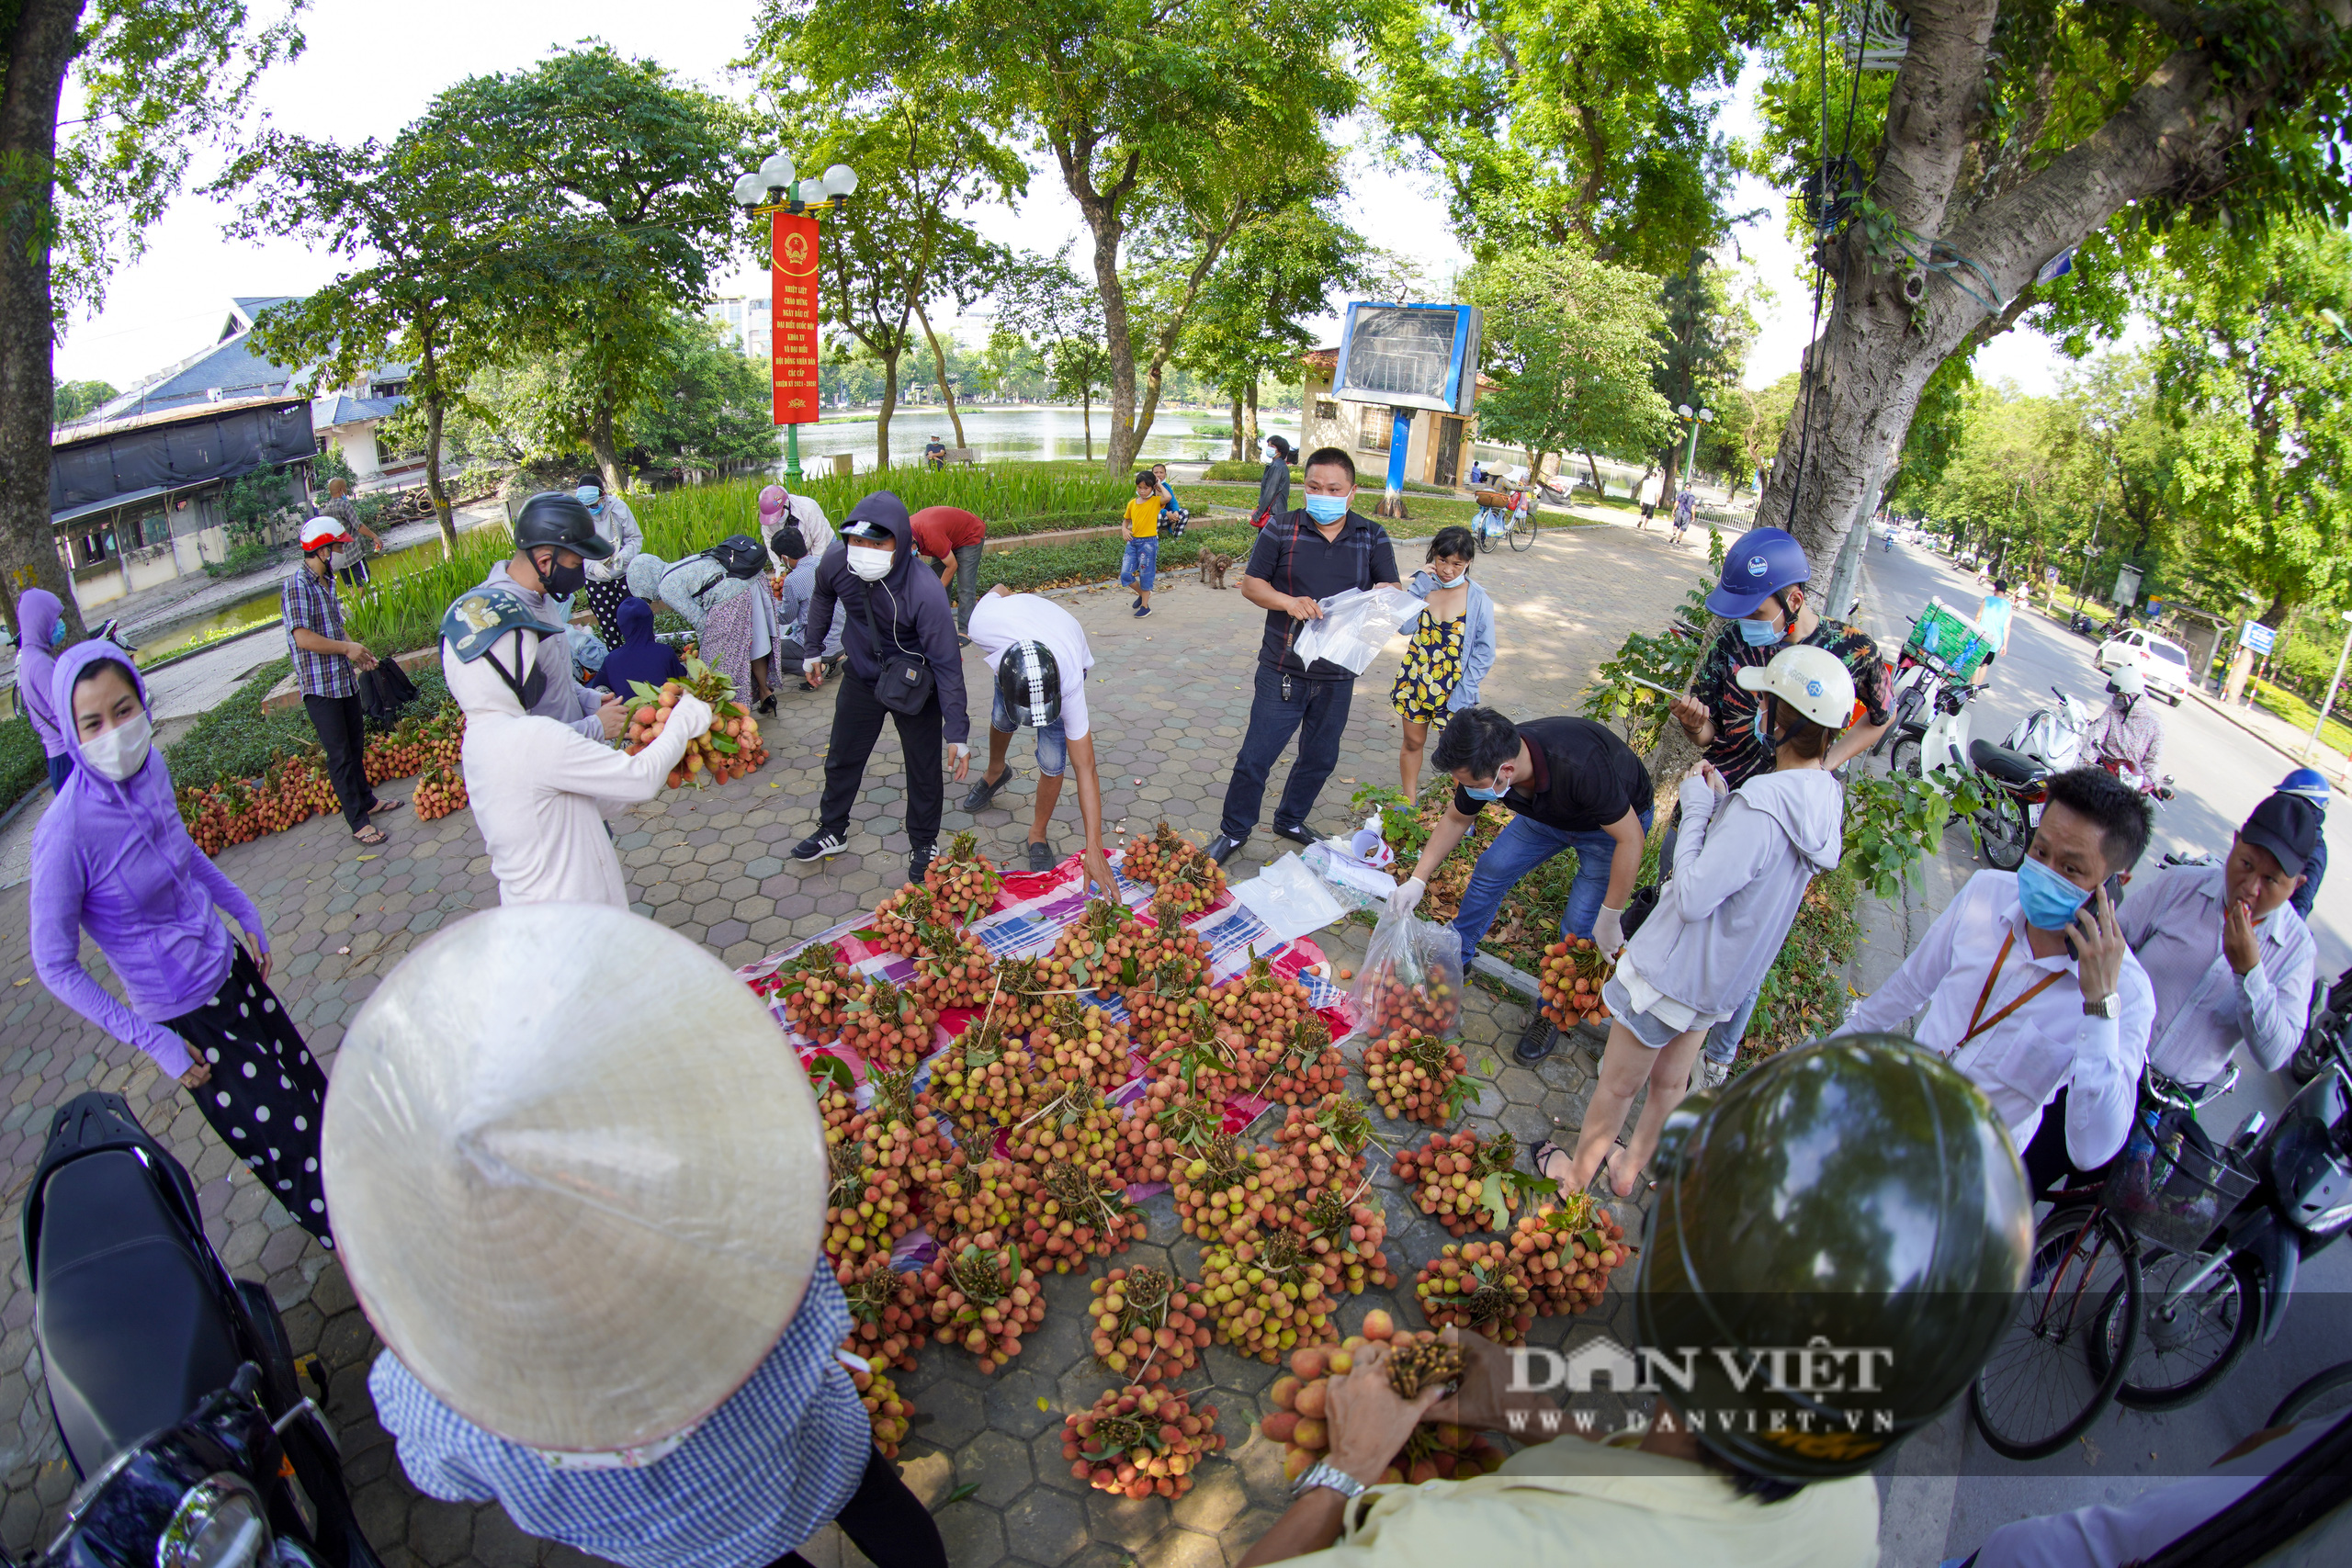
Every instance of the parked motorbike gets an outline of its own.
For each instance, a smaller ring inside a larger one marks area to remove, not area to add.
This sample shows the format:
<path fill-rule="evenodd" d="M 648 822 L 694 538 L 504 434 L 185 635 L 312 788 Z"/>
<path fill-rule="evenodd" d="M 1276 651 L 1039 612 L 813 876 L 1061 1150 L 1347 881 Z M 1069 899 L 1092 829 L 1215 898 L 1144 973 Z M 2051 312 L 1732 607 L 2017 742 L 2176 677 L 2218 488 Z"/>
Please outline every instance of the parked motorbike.
<path fill-rule="evenodd" d="M 2077 764 L 2083 738 L 2098 713 L 2054 686 L 2049 688 L 2057 700 L 2056 705 L 2035 708 L 2011 730 L 2002 742 L 2007 749 L 2038 759 L 2052 772 L 2063 772 Z"/>
<path fill-rule="evenodd" d="M 2301 1043 L 2290 1060 L 2286 1070 L 2296 1082 L 2308 1082 L 2319 1073 L 2339 1049 L 2352 1049 L 2352 967 L 2336 976 L 2332 985 L 2316 976 L 2308 1023 Z"/>
<path fill-rule="evenodd" d="M 90 634 L 93 638 L 112 642 L 126 652 L 136 652 L 137 645 L 128 640 L 117 618 L 110 617 L 91 630 Z"/>
<path fill-rule="evenodd" d="M 232 1278 L 205 1236 L 194 1185 L 181 1165 L 142 1129 L 121 1097 L 92 1090 L 60 1107 L 22 1204 L 22 1245 L 52 1417 L 81 1485 L 48 1559 L 80 1566 L 154 1562 L 175 1568 L 235 1568 L 275 1563 L 289 1568 L 381 1568 L 356 1524 L 332 1431 L 316 1404 L 303 1393 L 280 1315 L 264 1285 Z"/>
<path fill-rule="evenodd" d="M 2070 618 L 2069 625 L 2072 631 L 2077 635 L 2092 637 L 2098 637 L 2098 626 L 2094 618 L 2085 612 L 2078 610 Z"/>
<path fill-rule="evenodd" d="M 1998 869 L 2014 870 L 2023 860 L 2052 770 L 2038 760 L 1972 735 L 1971 705 L 1984 688 L 1939 682 L 1933 694 L 1933 716 L 1923 726 L 1907 726 L 1897 739 L 1890 758 L 1891 773 L 1922 778 L 1948 769 L 1972 778 L 1984 802 L 1973 818 L 1976 834 L 1987 861 Z"/>
<path fill-rule="evenodd" d="M 1900 740 L 1904 734 L 1923 729 L 1926 722 L 1922 717 L 1945 682 L 1939 670 L 1914 656 L 1906 649 L 1897 660 L 1892 692 L 1892 720 L 1870 750 L 1873 757 Z"/>

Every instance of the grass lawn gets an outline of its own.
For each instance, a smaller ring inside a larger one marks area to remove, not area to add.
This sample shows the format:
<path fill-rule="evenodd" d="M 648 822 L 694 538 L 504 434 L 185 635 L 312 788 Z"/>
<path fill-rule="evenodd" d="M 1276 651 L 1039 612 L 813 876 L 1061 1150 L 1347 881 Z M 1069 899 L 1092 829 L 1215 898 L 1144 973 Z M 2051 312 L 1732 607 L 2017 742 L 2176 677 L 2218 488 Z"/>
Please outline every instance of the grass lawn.
<path fill-rule="evenodd" d="M 2318 714 L 2316 706 L 2291 692 L 2266 682 L 2256 681 L 2253 683 L 2256 703 L 2291 725 L 2302 734 L 2308 735 Z M 2346 725 L 2340 705 L 2332 711 L 2321 734 L 2322 744 L 2341 753 L 2352 754 L 2352 728 Z"/>

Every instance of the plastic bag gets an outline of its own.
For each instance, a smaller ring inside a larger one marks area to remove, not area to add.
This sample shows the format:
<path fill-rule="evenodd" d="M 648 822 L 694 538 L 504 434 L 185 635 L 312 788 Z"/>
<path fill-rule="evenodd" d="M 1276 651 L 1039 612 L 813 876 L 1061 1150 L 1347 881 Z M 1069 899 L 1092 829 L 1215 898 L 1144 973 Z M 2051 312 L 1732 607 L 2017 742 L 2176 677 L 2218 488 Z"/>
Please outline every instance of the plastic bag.
<path fill-rule="evenodd" d="M 1329 925 L 1345 916 L 1347 909 L 1295 852 L 1283 854 L 1255 877 L 1231 886 L 1232 895 L 1267 927 L 1276 943 L 1290 942 Z"/>
<path fill-rule="evenodd" d="M 1303 851 L 1303 864 L 1319 878 L 1346 909 L 1384 908 L 1397 885 L 1391 872 L 1373 867 L 1326 840 Z"/>
<path fill-rule="evenodd" d="M 1393 636 L 1419 615 L 1423 601 L 1402 589 L 1383 586 L 1369 590 L 1350 590 L 1320 601 L 1323 618 L 1304 624 L 1294 644 L 1294 651 L 1309 667 L 1319 658 L 1362 674 Z"/>
<path fill-rule="evenodd" d="M 1377 922 L 1351 997 L 1360 1031 L 1374 1040 L 1399 1032 L 1449 1036 L 1458 1031 L 1462 986 L 1460 937 L 1452 926 L 1423 920 L 1410 915 L 1384 914 Z"/>

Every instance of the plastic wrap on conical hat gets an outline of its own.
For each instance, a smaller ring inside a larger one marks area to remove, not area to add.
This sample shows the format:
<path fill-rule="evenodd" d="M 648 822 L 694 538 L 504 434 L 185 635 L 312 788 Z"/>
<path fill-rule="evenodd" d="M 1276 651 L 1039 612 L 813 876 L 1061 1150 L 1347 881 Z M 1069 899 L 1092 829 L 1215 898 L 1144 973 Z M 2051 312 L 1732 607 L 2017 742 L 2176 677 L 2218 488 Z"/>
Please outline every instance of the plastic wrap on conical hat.
<path fill-rule="evenodd" d="M 531 1448 L 598 1453 L 649 1445 L 698 1421 L 726 1400 L 763 1360 L 798 1308 L 818 1257 L 828 1188 L 822 1131 L 808 1079 L 763 1006 L 730 971 L 692 941 L 640 917 L 608 907 L 542 903 L 485 910 L 437 933 L 390 974 L 352 1021 L 337 1055 L 323 1120 L 323 1177 L 340 1256 L 368 1320 L 409 1370 L 441 1400 L 477 1427 Z"/>

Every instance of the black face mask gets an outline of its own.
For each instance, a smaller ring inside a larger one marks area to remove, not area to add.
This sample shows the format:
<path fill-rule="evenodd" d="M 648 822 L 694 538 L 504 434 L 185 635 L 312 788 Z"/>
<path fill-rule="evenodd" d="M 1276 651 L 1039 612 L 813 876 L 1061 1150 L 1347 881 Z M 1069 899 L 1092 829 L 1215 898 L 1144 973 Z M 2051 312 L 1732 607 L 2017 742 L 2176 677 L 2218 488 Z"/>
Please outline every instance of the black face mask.
<path fill-rule="evenodd" d="M 535 659 L 526 675 L 520 680 L 492 651 L 483 655 L 514 694 L 526 715 L 531 713 L 544 695 L 547 686 L 546 671 Z M 523 637 L 519 630 L 516 634 L 518 659 L 521 655 Z"/>
<path fill-rule="evenodd" d="M 587 580 L 584 561 L 567 566 L 560 563 L 560 558 L 551 558 L 550 564 L 540 568 L 538 573 L 544 592 L 557 598 L 569 599 L 577 594 L 584 586 Z"/>

